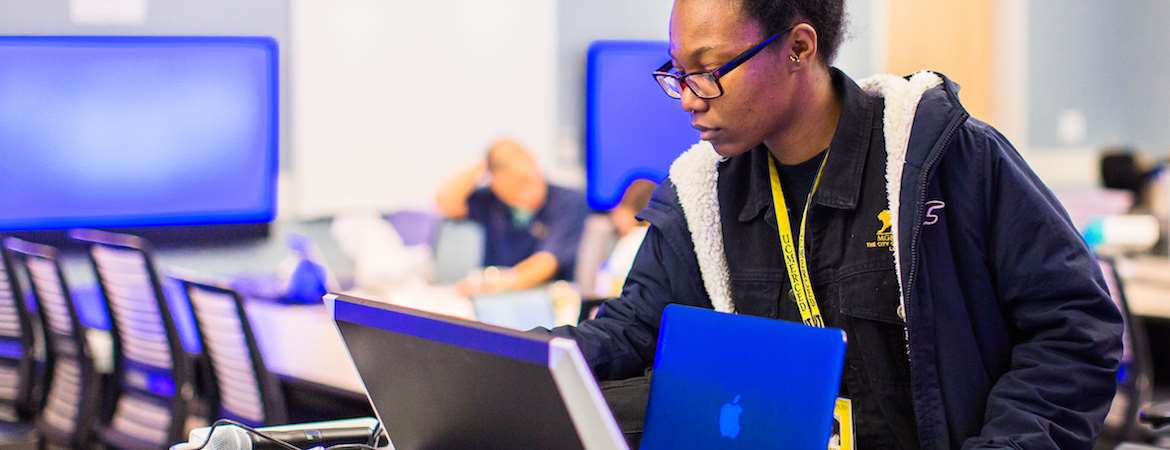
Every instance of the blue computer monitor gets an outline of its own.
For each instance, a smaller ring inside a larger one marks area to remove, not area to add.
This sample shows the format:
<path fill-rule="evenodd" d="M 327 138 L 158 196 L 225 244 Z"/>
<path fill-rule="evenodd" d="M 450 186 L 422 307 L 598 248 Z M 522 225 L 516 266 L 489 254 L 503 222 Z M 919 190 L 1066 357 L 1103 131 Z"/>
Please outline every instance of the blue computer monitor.
<path fill-rule="evenodd" d="M 675 158 L 700 140 L 697 131 L 691 128 L 689 115 L 680 106 L 679 101 L 667 96 L 650 74 L 669 58 L 667 42 L 654 41 L 597 41 L 589 49 L 587 74 L 586 153 L 587 200 L 594 210 L 607 210 L 617 205 L 627 186 L 638 178 L 659 182 L 666 178 L 669 166 Z"/>
<path fill-rule="evenodd" d="M 278 54 L 275 40 L 265 37 L 2 36 L 0 44 L 0 176 L 0 231 L 84 227 L 131 227 L 269 222 L 274 218 L 278 138 Z"/>

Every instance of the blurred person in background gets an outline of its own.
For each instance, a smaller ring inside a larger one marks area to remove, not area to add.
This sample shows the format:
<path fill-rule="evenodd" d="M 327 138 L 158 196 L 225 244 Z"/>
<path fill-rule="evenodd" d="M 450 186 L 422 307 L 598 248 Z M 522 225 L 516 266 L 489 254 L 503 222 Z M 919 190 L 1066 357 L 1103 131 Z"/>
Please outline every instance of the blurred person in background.
<path fill-rule="evenodd" d="M 532 154 L 514 140 L 501 139 L 491 145 L 484 159 L 443 184 L 437 195 L 437 209 L 446 218 L 456 220 L 468 219 L 480 225 L 484 231 L 485 243 L 482 273 L 472 274 L 457 284 L 458 291 L 465 296 L 529 289 L 554 280 L 570 280 L 584 223 L 589 210 L 582 193 L 548 183 Z M 486 178 L 487 187 L 481 187 Z"/>
<path fill-rule="evenodd" d="M 969 116 L 959 100 L 958 85 L 939 73 L 923 72 L 904 78 L 885 74 L 857 82 L 831 65 L 845 31 L 844 0 L 675 0 L 670 21 L 670 59 L 652 73 L 666 94 L 680 100 L 702 140 L 676 160 L 641 217 L 651 223 L 619 299 L 607 302 L 595 319 L 552 332 L 575 339 L 599 380 L 618 380 L 641 376 L 653 365 L 659 324 L 666 304 L 675 303 L 843 329 L 849 337 L 836 420 L 854 430 L 855 449 L 1091 449 L 1116 390 L 1123 324 L 1095 260 L 1058 202 L 1006 139 L 992 127 Z M 638 414 L 614 406 L 615 414 L 623 425 Z"/>
<path fill-rule="evenodd" d="M 602 265 L 598 274 L 598 289 L 601 297 L 615 297 L 619 295 L 649 226 L 647 222 L 641 220 L 637 216 L 648 204 L 657 184 L 647 180 L 637 180 L 630 184 L 618 205 L 607 214 L 616 232 L 618 239 L 608 258 Z"/>

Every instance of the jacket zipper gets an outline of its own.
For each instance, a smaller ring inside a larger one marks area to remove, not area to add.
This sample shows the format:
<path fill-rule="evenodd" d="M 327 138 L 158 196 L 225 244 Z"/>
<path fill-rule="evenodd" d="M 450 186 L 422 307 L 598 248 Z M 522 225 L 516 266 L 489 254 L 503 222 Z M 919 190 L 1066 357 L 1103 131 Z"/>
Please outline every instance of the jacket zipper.
<path fill-rule="evenodd" d="M 904 294 L 903 310 L 905 314 L 906 350 L 908 366 L 912 377 L 915 372 L 915 362 L 910 353 L 910 334 L 911 312 L 910 303 L 914 282 L 916 278 L 918 257 L 917 245 L 922 228 L 921 219 L 926 198 L 926 188 L 935 165 L 950 144 L 960 125 L 969 118 L 970 114 L 964 111 L 949 125 L 939 151 L 929 157 L 923 169 L 923 175 L 920 182 L 920 195 L 917 206 L 910 245 L 911 263 Z"/>
<path fill-rule="evenodd" d="M 969 114 L 964 112 L 949 125 L 947 133 L 941 142 L 940 151 L 930 156 L 923 169 L 923 175 L 919 184 L 920 194 L 916 208 L 915 221 L 913 225 L 910 245 L 911 263 L 904 294 L 906 298 L 903 307 L 905 313 L 907 341 L 907 353 L 909 357 L 909 326 L 911 314 L 909 304 L 917 271 L 919 254 L 917 248 L 922 227 L 921 218 L 926 198 L 926 189 L 935 165 L 950 144 L 960 125 L 967 120 Z"/>

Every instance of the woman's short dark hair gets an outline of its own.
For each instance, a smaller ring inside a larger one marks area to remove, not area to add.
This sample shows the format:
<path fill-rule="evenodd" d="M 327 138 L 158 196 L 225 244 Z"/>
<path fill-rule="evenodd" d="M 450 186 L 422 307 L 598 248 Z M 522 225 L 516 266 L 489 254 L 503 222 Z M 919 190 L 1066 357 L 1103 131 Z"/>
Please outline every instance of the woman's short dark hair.
<path fill-rule="evenodd" d="M 818 38 L 818 52 L 825 63 L 832 63 L 842 40 L 845 26 L 844 0 L 741 0 L 743 8 L 748 17 L 754 19 L 762 25 L 765 37 L 771 36 L 782 31 L 800 21 L 806 21 L 816 30 Z"/>

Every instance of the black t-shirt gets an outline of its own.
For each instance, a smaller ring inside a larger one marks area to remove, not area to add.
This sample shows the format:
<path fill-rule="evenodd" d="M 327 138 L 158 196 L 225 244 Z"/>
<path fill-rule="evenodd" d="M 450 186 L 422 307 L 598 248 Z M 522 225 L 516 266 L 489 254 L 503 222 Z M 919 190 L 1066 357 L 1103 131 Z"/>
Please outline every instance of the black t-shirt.
<path fill-rule="evenodd" d="M 814 157 L 804 162 L 793 165 L 786 165 L 775 161 L 783 190 L 792 228 L 794 242 L 797 242 L 802 224 L 801 221 L 806 203 L 822 163 L 827 152 L 823 150 Z"/>

